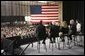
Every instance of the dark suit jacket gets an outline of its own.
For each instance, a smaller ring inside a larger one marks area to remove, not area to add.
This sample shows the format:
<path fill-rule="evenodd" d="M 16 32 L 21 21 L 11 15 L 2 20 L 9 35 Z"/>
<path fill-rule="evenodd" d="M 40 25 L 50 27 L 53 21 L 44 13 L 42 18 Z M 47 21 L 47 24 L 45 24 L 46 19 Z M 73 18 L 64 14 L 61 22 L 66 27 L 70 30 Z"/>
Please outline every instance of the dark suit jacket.
<path fill-rule="evenodd" d="M 68 32 L 68 28 L 66 28 L 63 27 L 59 30 L 62 32 L 64 33 L 62 34 L 67 34 Z"/>
<path fill-rule="evenodd" d="M 70 25 L 70 31 L 71 31 L 70 35 L 75 35 L 76 33 L 76 25 Z"/>
<path fill-rule="evenodd" d="M 46 37 L 46 31 L 45 26 L 44 26 L 41 24 L 39 24 L 36 29 L 36 36 L 42 38 Z"/>
<path fill-rule="evenodd" d="M 57 37 L 59 32 L 59 26 L 54 25 L 50 25 L 50 36 L 53 37 Z"/>

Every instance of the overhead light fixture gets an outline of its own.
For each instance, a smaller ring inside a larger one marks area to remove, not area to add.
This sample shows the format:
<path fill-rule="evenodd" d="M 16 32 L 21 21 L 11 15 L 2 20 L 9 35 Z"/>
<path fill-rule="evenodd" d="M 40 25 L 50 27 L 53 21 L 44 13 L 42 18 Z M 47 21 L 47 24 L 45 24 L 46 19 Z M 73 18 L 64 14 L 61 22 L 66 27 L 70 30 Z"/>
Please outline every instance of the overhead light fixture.
<path fill-rule="evenodd" d="M 47 1 L 37 1 L 43 3 L 47 3 Z"/>

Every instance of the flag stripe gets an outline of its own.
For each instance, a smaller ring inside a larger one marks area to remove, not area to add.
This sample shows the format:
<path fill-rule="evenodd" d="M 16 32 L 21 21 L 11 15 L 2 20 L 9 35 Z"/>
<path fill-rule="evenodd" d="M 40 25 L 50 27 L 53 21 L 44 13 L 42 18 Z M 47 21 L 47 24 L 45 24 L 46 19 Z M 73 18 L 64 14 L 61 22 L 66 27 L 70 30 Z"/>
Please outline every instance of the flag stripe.
<path fill-rule="evenodd" d="M 45 17 L 60 17 L 58 16 L 32 16 L 31 18 L 38 17 L 42 17 L 40 18 Z"/>
<path fill-rule="evenodd" d="M 52 10 L 59 10 L 55 8 L 56 9 L 42 9 L 42 11 L 45 10 L 51 11 Z"/>
<path fill-rule="evenodd" d="M 35 17 L 37 18 L 33 17 L 30 19 L 35 20 L 43 19 L 44 20 L 49 19 L 47 20 L 54 19 L 52 20 L 57 19 L 59 18 L 57 17 Z"/>
<path fill-rule="evenodd" d="M 42 10 L 42 12 L 58 12 L 60 10 Z"/>
<path fill-rule="evenodd" d="M 40 5 L 43 6 L 58 6 L 60 5 L 50 4 L 48 5 Z"/>
<path fill-rule="evenodd" d="M 51 8 L 58 8 L 58 6 L 42 6 L 42 9 L 48 8 L 46 9 Z"/>
<path fill-rule="evenodd" d="M 52 21 L 60 21 L 58 20 L 42 20 L 42 22 L 46 22 L 49 21 L 47 22 Z M 29 20 L 35 22 L 40 22 L 40 20 Z"/>
<path fill-rule="evenodd" d="M 46 8 L 41 8 L 44 9 L 59 9 L 59 7 L 53 8 L 50 7 Z"/>
<path fill-rule="evenodd" d="M 54 18 L 58 18 L 60 16 L 53 17 L 49 16 L 51 17 L 43 17 L 39 16 L 41 17 L 36 17 L 38 19 L 39 18 L 50 18 L 48 19 Z M 35 17 L 31 17 L 32 19 L 35 18 Z"/>
<path fill-rule="evenodd" d="M 33 14 L 35 15 L 31 15 L 31 17 L 41 17 L 39 16 L 44 17 L 42 16 L 47 17 L 51 16 L 49 17 L 54 16 L 55 17 L 59 15 L 55 14 Z"/>
<path fill-rule="evenodd" d="M 36 18 L 31 20 L 58 20 L 58 18 L 53 19 L 55 18 L 48 19 L 50 18 L 47 19 L 47 18 L 42 19 L 44 18 L 40 19 Z"/>
<path fill-rule="evenodd" d="M 51 14 L 53 13 L 54 14 L 59 12 L 42 12 L 42 14 L 52 13 Z"/>

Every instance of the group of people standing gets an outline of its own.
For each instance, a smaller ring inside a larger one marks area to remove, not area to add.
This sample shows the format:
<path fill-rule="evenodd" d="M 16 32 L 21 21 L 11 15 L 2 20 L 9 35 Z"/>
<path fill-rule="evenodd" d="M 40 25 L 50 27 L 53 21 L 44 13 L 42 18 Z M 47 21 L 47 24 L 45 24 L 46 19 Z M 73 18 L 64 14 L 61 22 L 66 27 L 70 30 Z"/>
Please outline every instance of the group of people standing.
<path fill-rule="evenodd" d="M 74 34 L 82 32 L 81 31 L 81 24 L 77 21 L 76 21 L 73 19 L 71 19 L 69 23 L 69 24 L 68 26 L 65 20 L 62 24 L 62 25 L 61 27 L 58 23 L 57 25 L 56 22 L 53 22 L 49 24 L 49 29 L 50 30 L 46 31 L 46 27 L 42 24 L 42 22 L 41 20 L 39 24 L 36 28 L 36 36 L 38 39 L 38 40 L 42 39 L 44 41 L 41 43 L 45 44 L 45 41 L 48 36 L 50 38 L 50 42 L 53 43 L 57 42 L 55 40 L 56 37 L 59 37 L 63 40 L 61 41 L 65 41 L 63 37 L 64 37 L 64 34 L 67 34 L 70 40 L 72 40 L 72 35 L 76 35 Z M 40 41 L 39 42 L 40 44 Z"/>

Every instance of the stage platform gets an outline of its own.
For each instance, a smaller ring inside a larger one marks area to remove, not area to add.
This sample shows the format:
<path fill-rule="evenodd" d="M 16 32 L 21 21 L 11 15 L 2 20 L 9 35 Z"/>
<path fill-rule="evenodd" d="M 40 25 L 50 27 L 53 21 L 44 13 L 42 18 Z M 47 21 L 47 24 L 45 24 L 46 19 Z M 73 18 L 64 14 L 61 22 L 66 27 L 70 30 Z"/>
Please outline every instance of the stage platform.
<path fill-rule="evenodd" d="M 46 39 L 46 44 L 47 52 L 45 48 L 44 49 L 44 44 L 42 44 L 42 39 L 41 41 L 40 48 L 40 52 L 38 52 L 37 46 L 37 42 L 34 42 L 33 44 L 33 48 L 31 43 L 30 45 L 29 45 L 22 55 L 84 55 L 84 36 L 82 36 L 82 42 L 77 44 L 77 45 L 74 46 L 74 42 L 71 42 L 71 46 L 70 44 L 71 48 L 72 49 L 67 48 L 70 46 L 68 45 L 67 44 L 67 40 L 65 36 L 65 46 L 63 50 L 63 42 L 60 42 L 60 50 L 58 49 L 57 38 L 56 39 L 56 46 L 54 42 L 53 47 L 52 44 L 53 43 L 49 43 L 49 39 Z M 15 51 L 17 52 L 15 53 L 20 52 L 26 48 L 26 47 L 28 44 L 24 45 L 22 45 L 21 44 L 20 49 L 16 49 L 19 51 Z M 49 44 L 50 44 L 50 48 L 49 49 Z M 80 38 L 79 36 L 78 38 Z M 79 41 L 79 40 L 78 39 L 78 41 Z M 20 51 L 20 50 L 21 50 L 21 51 Z"/>

